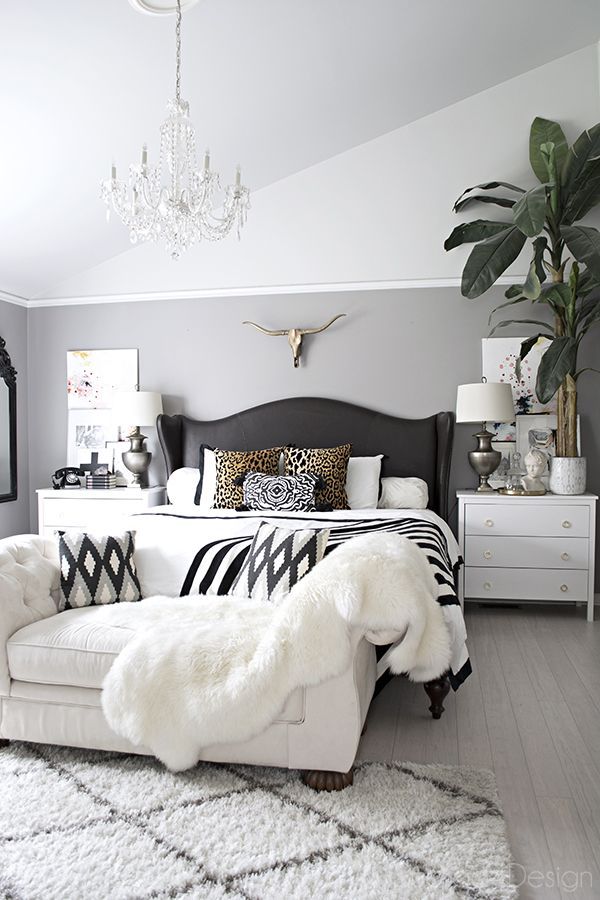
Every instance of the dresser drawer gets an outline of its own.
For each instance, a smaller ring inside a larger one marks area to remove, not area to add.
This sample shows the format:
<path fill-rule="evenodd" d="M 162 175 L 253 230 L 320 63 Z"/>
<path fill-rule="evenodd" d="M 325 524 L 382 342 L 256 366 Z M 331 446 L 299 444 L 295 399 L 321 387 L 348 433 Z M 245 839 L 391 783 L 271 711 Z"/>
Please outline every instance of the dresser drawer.
<path fill-rule="evenodd" d="M 543 569 L 506 569 L 490 567 L 466 567 L 465 572 L 465 596 L 484 599 L 529 600 L 588 601 L 588 575 L 586 571 L 578 570 Z"/>
<path fill-rule="evenodd" d="M 465 533 L 469 535 L 497 534 L 511 536 L 528 536 L 549 537 L 554 536 L 585 537 L 589 536 L 589 508 L 583 505 L 579 506 L 563 504 L 552 505 L 548 503 L 536 504 L 523 498 L 504 504 L 466 503 L 465 508 Z M 522 502 L 522 507 L 517 505 Z"/>
<path fill-rule="evenodd" d="M 108 499 L 83 500 L 46 499 L 43 508 L 44 527 L 91 527 L 99 523 L 123 518 L 136 512 L 141 511 L 142 507 L 139 500 L 114 500 Z"/>
<path fill-rule="evenodd" d="M 589 543 L 586 538 L 560 537 L 518 537 L 490 534 L 485 536 L 469 535 L 465 549 L 465 562 L 467 566 L 484 567 L 578 569 L 587 570 L 589 565 Z"/>

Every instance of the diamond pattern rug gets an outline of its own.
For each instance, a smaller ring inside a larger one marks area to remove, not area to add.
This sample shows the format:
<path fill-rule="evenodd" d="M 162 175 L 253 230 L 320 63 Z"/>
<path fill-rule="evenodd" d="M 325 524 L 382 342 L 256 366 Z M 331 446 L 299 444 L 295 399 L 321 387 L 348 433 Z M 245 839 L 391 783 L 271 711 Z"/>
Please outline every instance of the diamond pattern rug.
<path fill-rule="evenodd" d="M 517 894 L 509 882 L 510 855 L 492 773 L 468 768 L 399 764 L 361 763 L 355 769 L 355 785 L 339 793 L 316 793 L 302 784 L 296 771 L 203 763 L 184 773 L 172 774 L 151 758 L 16 743 L 0 750 L 0 896 L 14 900 L 84 900 L 162 898 L 201 898 L 205 900 L 267 900 L 285 898 L 339 900 L 447 900 L 466 897 L 475 900 L 512 900 Z"/>

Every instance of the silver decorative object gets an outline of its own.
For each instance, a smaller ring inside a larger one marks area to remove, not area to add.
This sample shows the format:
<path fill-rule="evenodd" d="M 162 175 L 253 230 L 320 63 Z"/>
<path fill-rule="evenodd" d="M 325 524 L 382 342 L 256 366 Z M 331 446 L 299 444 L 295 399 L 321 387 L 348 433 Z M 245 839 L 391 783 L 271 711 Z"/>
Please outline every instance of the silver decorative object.
<path fill-rule="evenodd" d="M 501 453 L 493 449 L 491 443 L 496 434 L 487 430 L 486 421 L 509 422 L 514 421 L 514 408 L 511 387 L 505 383 L 489 383 L 485 378 L 479 383 L 459 385 L 457 395 L 456 418 L 457 422 L 482 422 L 482 429 L 474 435 L 478 442 L 475 450 L 469 452 L 468 456 L 470 464 L 479 477 L 478 492 L 494 492 L 488 481 L 489 477 L 498 467 L 502 458 Z"/>
<path fill-rule="evenodd" d="M 146 436 L 140 432 L 140 425 L 155 425 L 157 416 L 162 413 L 162 399 L 160 393 L 144 391 L 116 392 L 113 403 L 112 416 L 113 420 L 121 426 L 139 422 L 128 432 L 127 436 L 130 441 L 130 448 L 122 454 L 123 463 L 133 475 L 132 487 L 142 487 L 152 456 L 151 452 L 145 448 L 144 443 Z"/>

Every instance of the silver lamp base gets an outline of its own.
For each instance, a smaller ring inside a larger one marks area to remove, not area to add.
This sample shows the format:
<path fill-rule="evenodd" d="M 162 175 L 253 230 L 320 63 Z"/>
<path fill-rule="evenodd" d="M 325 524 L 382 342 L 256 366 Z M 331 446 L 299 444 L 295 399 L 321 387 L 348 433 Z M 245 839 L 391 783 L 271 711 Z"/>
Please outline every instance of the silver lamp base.
<path fill-rule="evenodd" d="M 134 476 L 131 486 L 140 488 L 145 486 L 147 471 L 152 457 L 152 453 L 144 448 L 144 443 L 146 436 L 141 434 L 138 427 L 129 437 L 130 443 L 130 448 L 121 455 L 125 466 Z"/>
<path fill-rule="evenodd" d="M 480 483 L 477 489 L 478 492 L 495 492 L 495 489 L 490 486 L 488 480 L 489 476 L 497 469 L 501 461 L 502 457 L 501 453 L 492 448 L 491 441 L 496 435 L 487 431 L 484 422 L 482 430 L 474 435 L 478 442 L 476 449 L 468 453 L 470 465 L 479 477 Z"/>

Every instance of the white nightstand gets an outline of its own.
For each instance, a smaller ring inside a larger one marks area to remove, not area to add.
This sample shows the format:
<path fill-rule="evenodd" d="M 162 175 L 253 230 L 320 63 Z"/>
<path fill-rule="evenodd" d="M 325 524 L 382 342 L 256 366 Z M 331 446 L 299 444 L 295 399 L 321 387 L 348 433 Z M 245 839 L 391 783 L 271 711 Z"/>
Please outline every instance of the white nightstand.
<path fill-rule="evenodd" d="M 159 486 L 144 489 L 126 488 L 117 488 L 109 490 L 88 490 L 84 488 L 71 490 L 37 489 L 38 501 L 39 535 L 52 537 L 56 529 L 76 528 L 94 530 L 119 527 L 129 515 L 166 502 L 165 487 Z"/>
<path fill-rule="evenodd" d="M 462 603 L 467 598 L 520 601 L 583 602 L 587 603 L 587 620 L 594 621 L 594 603 L 595 517 L 597 496 L 590 494 L 563 496 L 549 494 L 539 497 L 508 497 L 495 493 L 478 493 L 474 491 L 458 491 L 459 509 L 459 544 L 464 563 L 459 578 L 459 596 Z"/>

